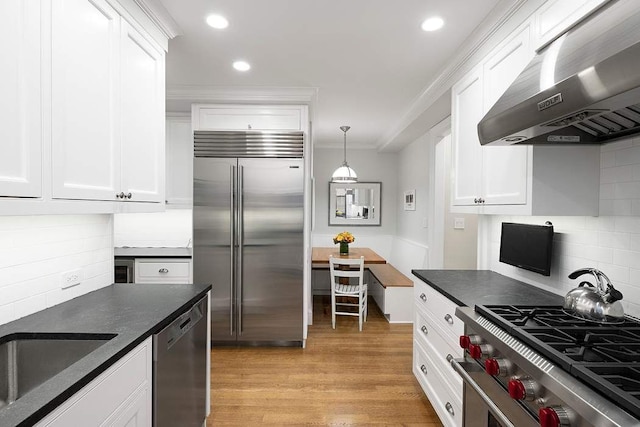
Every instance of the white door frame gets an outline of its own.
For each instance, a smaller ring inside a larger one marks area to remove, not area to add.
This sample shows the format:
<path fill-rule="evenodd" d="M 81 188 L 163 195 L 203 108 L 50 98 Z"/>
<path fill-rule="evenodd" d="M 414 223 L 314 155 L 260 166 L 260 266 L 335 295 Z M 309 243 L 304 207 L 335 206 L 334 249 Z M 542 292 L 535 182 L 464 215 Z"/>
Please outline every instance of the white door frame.
<path fill-rule="evenodd" d="M 444 204 L 443 181 L 446 175 L 451 169 L 450 165 L 444 164 L 444 150 L 440 149 L 436 150 L 437 145 L 442 142 L 443 139 L 451 134 L 451 118 L 448 117 L 429 129 L 429 145 L 428 149 L 429 157 L 428 212 L 428 226 L 429 256 L 429 268 L 434 269 L 443 269 L 444 263 L 444 213 L 449 208 Z"/>

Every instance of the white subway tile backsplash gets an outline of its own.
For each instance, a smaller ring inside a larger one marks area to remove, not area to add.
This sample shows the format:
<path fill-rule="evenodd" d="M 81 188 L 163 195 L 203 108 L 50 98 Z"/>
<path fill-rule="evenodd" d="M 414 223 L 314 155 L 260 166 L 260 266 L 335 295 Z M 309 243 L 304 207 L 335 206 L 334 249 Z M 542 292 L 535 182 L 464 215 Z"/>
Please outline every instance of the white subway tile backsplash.
<path fill-rule="evenodd" d="M 164 212 L 156 213 L 128 214 L 118 214 L 114 216 L 114 243 L 116 247 L 187 247 L 192 237 L 192 209 L 171 209 Z"/>
<path fill-rule="evenodd" d="M 488 252 L 484 257 L 489 260 L 490 269 L 562 295 L 577 285 L 575 281 L 568 279 L 567 275 L 578 268 L 593 267 L 602 269 L 624 295 L 623 304 L 627 313 L 640 317 L 640 137 L 601 146 L 600 217 L 526 217 L 496 216 L 483 218 L 482 225 L 489 228 L 488 237 L 491 241 L 484 246 Z M 555 235 L 552 273 L 550 277 L 541 276 L 498 262 L 501 221 L 509 221 L 541 224 L 550 219 L 554 224 Z"/>
<path fill-rule="evenodd" d="M 0 217 L 0 324 L 7 322 L 68 300 L 83 294 L 113 283 L 113 220 L 111 215 L 60 215 L 58 216 L 11 216 Z M 81 269 L 83 280 L 79 285 L 64 290 L 60 288 L 61 273 L 77 269 Z"/>

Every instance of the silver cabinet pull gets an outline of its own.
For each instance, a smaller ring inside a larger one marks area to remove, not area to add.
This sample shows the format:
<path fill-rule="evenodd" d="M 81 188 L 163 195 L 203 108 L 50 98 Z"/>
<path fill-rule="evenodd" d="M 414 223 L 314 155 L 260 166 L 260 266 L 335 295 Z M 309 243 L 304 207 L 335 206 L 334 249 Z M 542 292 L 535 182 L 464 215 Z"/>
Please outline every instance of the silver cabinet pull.
<path fill-rule="evenodd" d="M 426 335 L 428 334 L 428 330 L 426 326 L 424 324 L 421 328 L 421 331 Z"/>
<path fill-rule="evenodd" d="M 127 199 L 131 199 L 132 198 L 132 194 L 130 191 L 126 196 Z"/>
<path fill-rule="evenodd" d="M 422 301 L 426 302 L 427 300 L 427 298 L 425 294 L 423 293 L 421 293 L 420 298 Z"/>
<path fill-rule="evenodd" d="M 453 407 L 450 402 L 446 402 L 445 407 L 448 413 L 455 417 L 455 413 Z"/>
<path fill-rule="evenodd" d="M 427 369 L 425 365 L 423 363 L 420 368 L 422 372 L 426 375 L 427 375 Z"/>
<path fill-rule="evenodd" d="M 159 268 L 159 273 L 167 273 L 170 271 L 166 268 L 161 268 L 160 270 Z"/>
<path fill-rule="evenodd" d="M 446 358 L 447 362 L 451 363 L 451 361 L 453 358 L 454 357 L 450 354 L 447 354 Z"/>
<path fill-rule="evenodd" d="M 475 204 L 479 203 L 479 199 L 478 198 L 474 198 L 474 202 Z"/>
<path fill-rule="evenodd" d="M 121 193 L 116 194 L 116 198 L 120 198 L 121 199 L 125 198 L 125 196 L 124 192 L 119 192 Z"/>
<path fill-rule="evenodd" d="M 454 322 L 452 316 L 450 314 L 446 314 L 444 317 L 444 320 L 451 325 L 453 325 Z"/>

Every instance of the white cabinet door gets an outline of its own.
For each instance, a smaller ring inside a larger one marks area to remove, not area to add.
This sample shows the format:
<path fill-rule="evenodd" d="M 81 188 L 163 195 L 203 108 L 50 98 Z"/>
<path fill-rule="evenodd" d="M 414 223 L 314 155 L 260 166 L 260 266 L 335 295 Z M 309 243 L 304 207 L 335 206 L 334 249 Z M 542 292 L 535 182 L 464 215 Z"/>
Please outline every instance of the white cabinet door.
<path fill-rule="evenodd" d="M 194 129 L 200 130 L 302 130 L 301 116 L 302 117 L 300 109 L 280 106 L 267 106 L 255 107 L 226 105 L 212 106 L 201 105 L 203 106 L 194 106 L 196 112 L 194 115 Z"/>
<path fill-rule="evenodd" d="M 127 199 L 136 202 L 164 202 L 164 194 L 164 55 L 157 50 L 136 30 L 123 19 L 122 24 L 121 51 L 121 104 L 120 112 L 121 124 L 121 190 L 127 195 Z"/>
<path fill-rule="evenodd" d="M 452 87 L 452 159 L 455 176 L 452 187 L 452 205 L 457 206 L 476 206 L 475 200 L 481 195 L 481 180 L 482 154 L 477 132 L 477 124 L 483 116 L 483 96 L 482 67 L 477 67 Z"/>
<path fill-rule="evenodd" d="M 531 148 L 526 146 L 501 146 L 497 147 L 482 147 L 482 193 L 483 205 L 527 204 L 527 182 L 531 172 L 528 168 L 528 158 L 531 153 Z M 530 47 L 530 26 L 527 26 L 484 62 L 483 76 L 484 92 L 483 91 L 484 113 L 486 113 L 513 82 L 530 61 L 534 53 Z"/>
<path fill-rule="evenodd" d="M 168 118 L 166 120 L 166 196 L 167 206 L 176 205 L 188 207 L 192 207 L 193 191 L 193 137 L 191 121 L 191 117 Z"/>
<path fill-rule="evenodd" d="M 152 338 L 148 337 L 144 342 L 128 353 L 88 384 L 73 395 L 61 405 L 36 424 L 37 427 L 102 426 L 151 426 L 152 397 L 151 393 L 152 381 Z"/>
<path fill-rule="evenodd" d="M 555 0 L 548 0 L 535 12 L 535 29 L 534 33 L 535 43 L 535 50 L 551 41 L 563 33 L 573 25 L 579 21 L 609 0 L 589 0 L 577 1 Z"/>
<path fill-rule="evenodd" d="M 41 62 L 40 57 L 41 41 L 40 20 L 41 22 L 40 0 L 1 0 L 0 5 L 0 16 L 6 17 L 0 27 L 0 100 L 0 115 L 2 122 L 0 129 L 0 140 L 2 144 L 2 155 L 0 155 L 0 197 L 40 197 L 42 193 L 41 171 L 42 165 L 42 153 L 41 80 Z"/>
<path fill-rule="evenodd" d="M 118 76 L 119 72 L 120 18 L 114 9 L 104 0 L 57 0 L 52 3 L 52 125 L 52 194 L 54 198 L 115 200 L 116 191 L 120 191 L 119 136 L 115 134 L 118 128 L 115 124 L 119 117 L 117 113 Z"/>

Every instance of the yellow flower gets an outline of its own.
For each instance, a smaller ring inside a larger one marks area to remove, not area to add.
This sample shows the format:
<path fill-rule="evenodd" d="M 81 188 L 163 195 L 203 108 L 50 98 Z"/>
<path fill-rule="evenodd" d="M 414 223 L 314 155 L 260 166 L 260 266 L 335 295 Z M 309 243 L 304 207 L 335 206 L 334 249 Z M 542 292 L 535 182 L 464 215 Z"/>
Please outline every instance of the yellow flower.
<path fill-rule="evenodd" d="M 342 232 L 337 234 L 333 239 L 334 244 L 341 243 L 352 243 L 355 241 L 355 237 L 349 232 L 345 231 Z"/>

